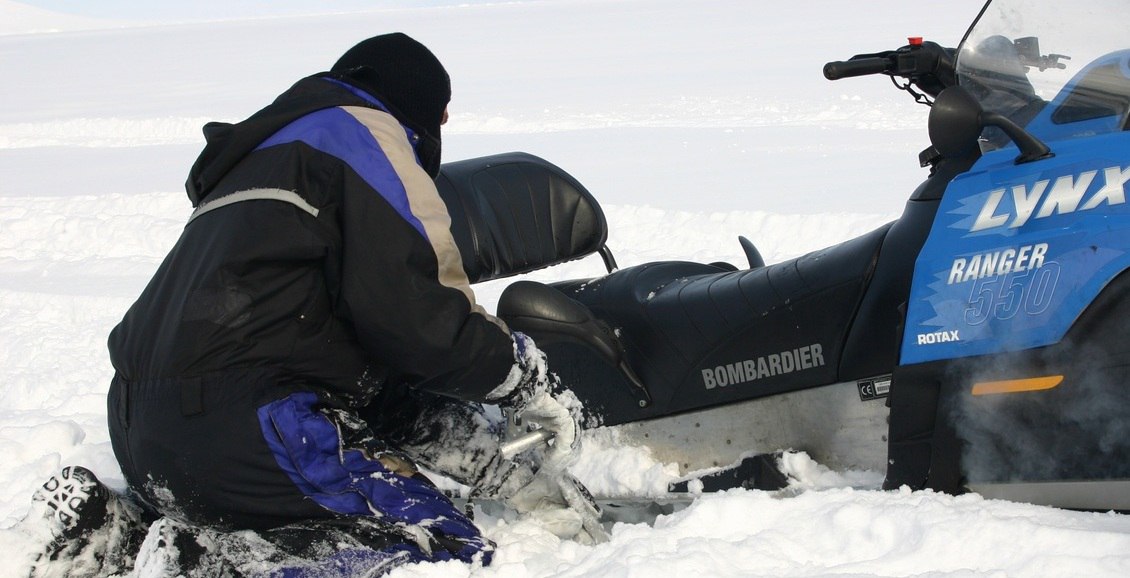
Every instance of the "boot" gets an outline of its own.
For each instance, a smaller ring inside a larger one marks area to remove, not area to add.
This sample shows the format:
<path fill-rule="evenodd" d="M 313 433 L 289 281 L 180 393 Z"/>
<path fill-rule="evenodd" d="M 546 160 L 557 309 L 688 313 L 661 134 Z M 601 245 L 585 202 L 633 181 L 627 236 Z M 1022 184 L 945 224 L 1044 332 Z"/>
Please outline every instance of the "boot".
<path fill-rule="evenodd" d="M 140 508 L 122 499 L 98 480 L 90 470 L 80 466 L 67 466 L 48 480 L 33 495 L 31 509 L 22 524 L 23 531 L 45 545 L 33 560 L 30 574 L 32 578 L 64 577 L 77 578 L 122 574 L 131 570 L 138 549 L 146 534 L 147 524 L 143 521 Z"/>

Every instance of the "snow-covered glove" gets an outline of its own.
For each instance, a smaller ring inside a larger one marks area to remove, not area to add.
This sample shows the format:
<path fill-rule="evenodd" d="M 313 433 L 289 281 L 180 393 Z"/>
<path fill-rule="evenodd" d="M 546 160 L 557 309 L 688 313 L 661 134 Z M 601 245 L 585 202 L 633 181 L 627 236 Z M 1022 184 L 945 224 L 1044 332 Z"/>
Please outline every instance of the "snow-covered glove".
<path fill-rule="evenodd" d="M 556 376 L 548 372 L 546 358 L 529 337 L 519 332 L 513 332 L 516 362 L 505 382 L 487 395 L 487 401 L 509 410 L 524 422 L 537 425 L 553 434 L 553 438 L 544 450 L 541 468 L 562 472 L 573 460 L 580 443 L 579 427 L 580 403 L 571 392 L 554 392 L 558 383 Z"/>
<path fill-rule="evenodd" d="M 586 488 L 570 474 L 563 472 L 550 472 L 543 470 L 536 475 L 530 483 L 506 500 L 507 504 L 520 514 L 534 520 L 540 526 L 562 539 L 569 539 L 588 545 L 601 543 L 610 539 L 600 521 L 602 512 Z"/>

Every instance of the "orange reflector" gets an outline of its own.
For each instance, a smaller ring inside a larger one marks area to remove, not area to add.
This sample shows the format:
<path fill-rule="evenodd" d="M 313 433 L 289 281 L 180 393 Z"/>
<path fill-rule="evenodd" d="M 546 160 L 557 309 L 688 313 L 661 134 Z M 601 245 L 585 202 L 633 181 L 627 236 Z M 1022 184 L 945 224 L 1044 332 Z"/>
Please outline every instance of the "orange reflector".
<path fill-rule="evenodd" d="M 1059 375 L 1033 378 L 975 383 L 972 389 L 972 395 L 984 395 L 1037 391 L 1051 389 L 1061 384 L 1065 376 Z"/>

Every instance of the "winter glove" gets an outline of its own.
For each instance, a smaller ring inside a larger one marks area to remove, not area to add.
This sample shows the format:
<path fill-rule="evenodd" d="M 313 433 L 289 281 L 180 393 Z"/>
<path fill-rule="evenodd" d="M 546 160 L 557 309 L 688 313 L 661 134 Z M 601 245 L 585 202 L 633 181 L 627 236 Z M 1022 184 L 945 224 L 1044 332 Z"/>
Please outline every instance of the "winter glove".
<path fill-rule="evenodd" d="M 511 411 L 513 415 L 528 424 L 535 424 L 554 435 L 544 451 L 541 468 L 562 472 L 571 463 L 580 441 L 578 420 L 580 404 L 571 392 L 554 393 L 554 389 L 559 383 L 556 376 L 548 372 L 545 355 L 537 348 L 532 339 L 516 331 L 513 335 L 516 362 L 505 382 L 488 395 L 487 400 Z"/>
<path fill-rule="evenodd" d="M 532 481 L 506 500 L 507 505 L 523 515 L 534 520 L 541 526 L 560 538 L 574 540 L 583 544 L 591 545 L 607 541 L 609 536 L 600 522 L 602 512 L 585 487 L 572 476 L 564 472 L 550 472 L 543 470 L 534 477 Z"/>

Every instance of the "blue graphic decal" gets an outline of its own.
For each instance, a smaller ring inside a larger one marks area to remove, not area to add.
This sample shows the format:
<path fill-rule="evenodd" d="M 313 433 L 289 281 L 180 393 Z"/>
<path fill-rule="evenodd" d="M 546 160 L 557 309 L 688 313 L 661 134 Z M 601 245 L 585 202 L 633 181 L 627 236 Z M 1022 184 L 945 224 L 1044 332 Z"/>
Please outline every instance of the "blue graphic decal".
<path fill-rule="evenodd" d="M 1061 339 L 1083 310 L 1117 274 L 1130 267 L 1130 205 L 1126 201 L 1126 184 L 1130 179 L 1130 133 L 1120 132 L 1050 143 L 1056 156 L 1041 161 L 1015 165 L 1016 148 L 1001 149 L 984 155 L 972 169 L 949 184 L 928 238 L 916 262 L 900 362 L 907 364 L 1017 350 L 1053 344 Z"/>

